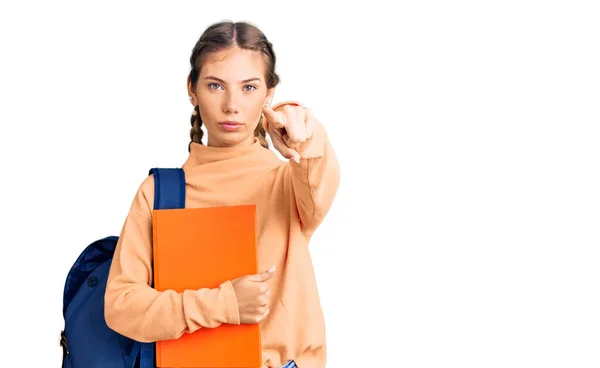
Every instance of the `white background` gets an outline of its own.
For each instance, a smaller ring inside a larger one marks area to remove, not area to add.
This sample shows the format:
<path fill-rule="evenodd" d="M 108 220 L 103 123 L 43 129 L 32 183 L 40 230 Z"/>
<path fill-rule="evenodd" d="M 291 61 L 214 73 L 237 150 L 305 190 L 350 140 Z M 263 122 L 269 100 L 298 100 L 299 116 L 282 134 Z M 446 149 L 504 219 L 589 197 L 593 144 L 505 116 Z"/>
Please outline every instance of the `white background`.
<path fill-rule="evenodd" d="M 275 45 L 281 82 L 274 100 L 297 99 L 311 107 L 328 130 L 341 162 L 342 180 L 336 203 L 311 244 L 327 325 L 329 356 L 327 367 L 600 367 L 600 241 L 600 117 L 600 14 L 589 1 L 410 2 L 381 6 L 370 0 L 356 5 L 295 2 L 87 2 L 6 2 L 0 7 L 1 239 L 2 253 L 0 257 L 2 366 L 59 367 L 62 294 L 66 273 L 84 247 L 97 238 L 118 234 L 135 192 L 151 166 L 181 166 L 187 155 L 190 107 L 185 87 L 190 51 L 206 26 L 221 19 L 246 20 L 258 25 Z"/>

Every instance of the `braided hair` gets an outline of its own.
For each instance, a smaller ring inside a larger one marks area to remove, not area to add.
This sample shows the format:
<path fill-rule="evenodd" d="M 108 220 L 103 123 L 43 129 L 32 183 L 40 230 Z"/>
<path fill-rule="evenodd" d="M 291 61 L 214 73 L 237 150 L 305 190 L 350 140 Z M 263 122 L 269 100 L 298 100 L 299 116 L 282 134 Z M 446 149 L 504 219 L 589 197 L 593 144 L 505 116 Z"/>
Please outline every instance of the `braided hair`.
<path fill-rule="evenodd" d="M 236 22 L 224 21 L 211 25 L 206 29 L 197 42 L 190 57 L 190 61 L 191 69 L 188 78 L 193 88 L 195 89 L 200 73 L 201 66 L 205 56 L 210 53 L 218 51 L 234 46 L 249 50 L 258 51 L 262 53 L 265 59 L 266 69 L 265 73 L 267 88 L 274 88 L 279 82 L 279 77 L 275 71 L 276 57 L 272 45 L 267 39 L 263 32 L 255 26 L 245 22 Z M 203 133 L 202 126 L 202 120 L 200 114 L 199 107 L 195 106 L 194 111 L 190 119 L 191 126 L 190 133 L 190 146 L 192 142 L 202 144 Z M 268 149 L 269 147 L 262 121 L 263 117 L 261 115 L 261 120 L 255 129 L 254 134 L 258 139 L 263 147 Z"/>

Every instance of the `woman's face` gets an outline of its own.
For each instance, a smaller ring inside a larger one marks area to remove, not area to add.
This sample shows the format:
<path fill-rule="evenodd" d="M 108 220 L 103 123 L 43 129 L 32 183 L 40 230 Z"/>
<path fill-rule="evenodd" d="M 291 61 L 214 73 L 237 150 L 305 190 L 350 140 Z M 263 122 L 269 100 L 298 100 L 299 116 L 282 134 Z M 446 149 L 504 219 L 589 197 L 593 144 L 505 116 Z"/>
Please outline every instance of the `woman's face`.
<path fill-rule="evenodd" d="M 264 56 L 260 52 L 234 47 L 206 55 L 195 88 L 188 82 L 188 91 L 192 99 L 192 104 L 199 106 L 200 115 L 208 134 L 207 145 L 212 146 L 232 147 L 252 144 L 254 137 L 254 131 L 259 122 L 265 103 L 269 103 L 274 91 L 267 89 L 265 78 L 265 67 Z"/>

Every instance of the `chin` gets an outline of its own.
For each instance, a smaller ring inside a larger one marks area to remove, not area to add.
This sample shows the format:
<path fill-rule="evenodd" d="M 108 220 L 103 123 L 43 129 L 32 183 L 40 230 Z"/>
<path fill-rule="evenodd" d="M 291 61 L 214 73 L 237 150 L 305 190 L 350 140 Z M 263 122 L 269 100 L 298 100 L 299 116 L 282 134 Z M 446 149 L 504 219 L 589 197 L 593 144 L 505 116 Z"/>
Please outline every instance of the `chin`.
<path fill-rule="evenodd" d="M 255 136 L 246 134 L 239 132 L 241 133 L 220 133 L 216 134 L 215 140 L 219 145 L 226 146 L 236 146 L 249 143 L 249 142 L 253 142 Z M 209 135 L 210 138 L 210 132 Z"/>

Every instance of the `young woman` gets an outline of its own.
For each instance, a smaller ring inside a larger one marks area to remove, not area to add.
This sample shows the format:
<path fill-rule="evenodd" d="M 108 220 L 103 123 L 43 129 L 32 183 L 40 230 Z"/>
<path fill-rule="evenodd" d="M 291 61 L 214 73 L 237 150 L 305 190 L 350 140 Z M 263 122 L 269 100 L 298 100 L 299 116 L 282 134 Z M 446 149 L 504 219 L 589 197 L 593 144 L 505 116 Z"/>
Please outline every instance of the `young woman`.
<path fill-rule="evenodd" d="M 214 328 L 222 324 L 262 324 L 263 367 L 292 367 L 309 368 L 324 367 L 326 360 L 325 325 L 308 244 L 312 235 L 330 209 L 339 185 L 340 175 L 338 162 L 323 126 L 308 108 L 293 100 L 270 106 L 279 78 L 275 71 L 276 58 L 271 44 L 259 29 L 247 23 L 220 22 L 207 28 L 192 50 L 188 87 L 189 98 L 193 108 L 189 156 L 183 166 L 186 178 L 186 208 L 222 205 L 256 204 L 258 261 L 261 273 L 226 281 L 214 289 L 159 292 L 152 288 L 152 213 L 154 194 L 154 178 L 148 177 L 140 185 L 122 230 L 112 264 L 105 294 L 105 317 L 109 327 L 127 337 L 144 342 L 173 339 L 202 328 Z M 270 150 L 266 137 L 268 133 L 274 146 L 287 160 L 282 161 Z M 207 130 L 206 146 L 202 142 L 202 124 Z"/>

